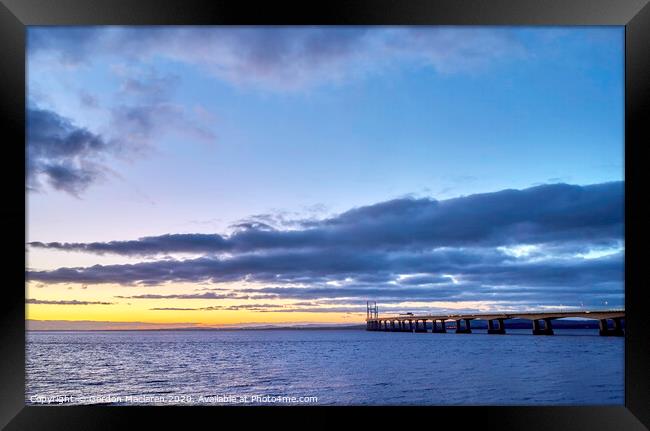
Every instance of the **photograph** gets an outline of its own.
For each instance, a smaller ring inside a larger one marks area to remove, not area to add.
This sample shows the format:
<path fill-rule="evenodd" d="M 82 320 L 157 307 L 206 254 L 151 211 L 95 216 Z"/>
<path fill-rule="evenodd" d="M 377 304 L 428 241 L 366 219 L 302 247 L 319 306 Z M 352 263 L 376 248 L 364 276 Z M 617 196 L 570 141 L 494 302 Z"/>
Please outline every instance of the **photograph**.
<path fill-rule="evenodd" d="M 625 257 L 626 27 L 619 25 L 27 25 L 25 29 L 25 406 L 472 406 L 626 406 L 626 272 Z"/>

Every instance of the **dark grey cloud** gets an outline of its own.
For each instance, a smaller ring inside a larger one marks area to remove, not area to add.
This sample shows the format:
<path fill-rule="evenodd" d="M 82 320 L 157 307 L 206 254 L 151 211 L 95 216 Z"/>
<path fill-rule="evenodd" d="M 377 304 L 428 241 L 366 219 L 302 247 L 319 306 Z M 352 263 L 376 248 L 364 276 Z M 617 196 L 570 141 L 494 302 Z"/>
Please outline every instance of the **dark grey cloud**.
<path fill-rule="evenodd" d="M 585 186 L 561 184 L 544 185 L 522 190 L 506 190 L 444 200 L 402 198 L 354 209 L 334 217 L 317 222 L 310 221 L 304 229 L 278 230 L 265 225 L 240 225 L 238 230 L 230 236 L 215 234 L 170 234 L 136 240 L 99 243 L 29 243 L 34 247 L 129 255 L 143 255 L 178 252 L 199 253 L 203 254 L 229 252 L 241 253 L 280 250 L 334 249 L 384 251 L 397 250 L 423 250 L 444 247 L 502 246 L 524 244 L 586 245 L 596 241 L 600 244 L 611 245 L 623 239 L 624 207 L 624 185 L 622 181 Z"/>
<path fill-rule="evenodd" d="M 223 306 L 213 306 L 193 308 L 164 307 L 159 307 L 149 308 L 153 311 L 185 311 L 237 311 L 241 310 L 256 311 L 265 311 L 273 309 L 279 309 L 284 307 L 283 305 L 275 304 L 242 304 Z"/>
<path fill-rule="evenodd" d="M 450 282 L 450 278 L 445 276 L 436 275 L 428 274 L 417 274 L 411 276 L 400 278 L 400 284 L 405 285 L 420 285 L 443 284 L 447 284 Z"/>
<path fill-rule="evenodd" d="M 129 296 L 116 296 L 116 298 L 127 299 L 228 299 L 232 298 L 245 299 L 249 297 L 230 292 L 224 293 L 205 292 L 200 294 L 195 293 L 193 294 L 169 294 L 165 295 L 161 294 L 145 294 Z"/>
<path fill-rule="evenodd" d="M 393 253 L 344 251 L 340 250 L 334 254 L 328 251 L 314 250 L 298 250 L 270 253 L 244 254 L 228 258 L 202 257 L 194 259 L 178 260 L 172 259 L 131 264 L 111 265 L 97 265 L 85 268 L 61 268 L 49 271 L 29 271 L 28 276 L 31 280 L 47 282 L 75 282 L 91 284 L 103 283 L 138 284 L 159 284 L 165 282 L 198 282 L 202 281 L 223 282 L 243 280 L 248 281 L 273 282 L 310 282 L 327 281 L 334 277 L 345 278 L 360 273 L 384 274 L 386 280 L 390 279 L 390 275 L 409 272 L 458 271 L 471 265 L 494 263 L 510 258 L 500 253 L 492 254 L 483 251 L 479 252 L 452 250 L 439 250 L 426 253 Z"/>
<path fill-rule="evenodd" d="M 114 302 L 89 301 L 71 300 L 44 300 L 32 298 L 29 298 L 25 300 L 27 304 L 57 305 L 114 305 Z"/>
<path fill-rule="evenodd" d="M 82 251 L 100 254 L 109 253 L 127 255 L 146 255 L 165 254 L 177 252 L 210 253 L 226 250 L 230 247 L 225 238 L 215 234 L 168 234 L 154 237 L 144 237 L 137 240 L 84 243 L 63 243 L 53 242 L 49 243 L 35 242 L 28 243 L 33 247 L 65 250 Z"/>
<path fill-rule="evenodd" d="M 104 168 L 100 161 L 111 149 L 109 142 L 102 137 L 84 128 L 76 126 L 71 120 L 63 117 L 52 111 L 35 107 L 29 107 L 27 111 L 27 161 L 28 187 L 35 189 L 39 188 L 40 178 L 44 178 L 53 188 L 77 195 L 104 174 Z"/>
<path fill-rule="evenodd" d="M 312 267 L 306 268 L 294 257 L 281 256 L 282 278 L 274 271 L 256 274 L 256 281 L 285 283 L 294 277 L 296 271 L 308 287 L 292 287 L 240 288 L 236 292 L 216 293 L 212 292 L 166 295 L 148 294 L 125 297 L 148 299 L 222 299 L 236 297 L 241 299 L 265 297 L 282 299 L 371 298 L 384 301 L 389 299 L 429 301 L 480 301 L 487 300 L 536 302 L 557 301 L 561 299 L 588 302 L 598 301 L 603 298 L 622 297 L 624 267 L 622 253 L 613 256 L 587 260 L 537 262 L 480 264 L 449 267 L 443 261 L 437 272 L 451 272 L 459 274 L 460 283 L 430 284 L 415 287 L 402 284 L 396 279 L 380 284 L 360 284 L 352 280 L 351 284 L 337 287 L 328 286 L 323 280 L 338 281 L 353 277 L 356 272 L 384 272 L 387 279 L 400 273 L 419 272 L 423 266 L 431 266 L 429 255 L 395 261 L 388 269 L 374 259 L 376 266 L 369 266 L 363 261 L 352 262 L 345 255 L 322 267 L 312 262 Z M 202 259 L 195 260 L 150 262 L 130 265 L 95 266 L 87 268 L 63 268 L 52 271 L 31 272 L 27 277 L 31 280 L 51 283 L 66 282 L 138 284 L 156 284 L 173 281 L 239 281 L 249 279 L 248 275 L 256 272 L 257 267 L 237 264 L 232 268 L 214 259 Z M 296 262 L 295 267 L 287 262 Z"/>
<path fill-rule="evenodd" d="M 296 312 L 305 313 L 365 313 L 366 309 L 363 307 L 302 307 L 298 308 L 288 308 L 280 310 L 270 309 L 260 309 L 255 311 L 257 311 L 265 313 L 270 312 L 275 312 L 292 313 Z"/>

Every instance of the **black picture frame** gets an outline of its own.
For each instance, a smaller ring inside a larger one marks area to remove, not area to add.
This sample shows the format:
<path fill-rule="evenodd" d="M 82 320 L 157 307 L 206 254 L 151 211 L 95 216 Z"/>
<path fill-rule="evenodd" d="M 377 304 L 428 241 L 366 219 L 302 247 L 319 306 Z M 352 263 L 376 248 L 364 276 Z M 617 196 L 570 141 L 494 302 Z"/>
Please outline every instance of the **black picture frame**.
<path fill-rule="evenodd" d="M 643 246 L 648 244 L 648 211 L 643 208 L 650 137 L 648 131 L 650 97 L 650 7 L 647 0 L 335 0 L 305 2 L 233 0 L 200 1 L 196 0 L 0 0 L 0 105 L 5 157 L 1 171 L 5 201 L 0 210 L 5 242 L 4 283 L 1 320 L 0 423 L 9 430 L 134 428 L 134 420 L 149 426 L 180 424 L 186 427 L 199 419 L 213 425 L 226 425 L 226 419 L 246 421 L 254 417 L 265 420 L 286 416 L 285 420 L 307 419 L 304 424 L 334 425 L 341 413 L 359 415 L 365 426 L 385 425 L 390 417 L 407 426 L 423 419 L 433 427 L 440 426 L 543 430 L 642 430 L 650 427 L 650 326 L 647 315 L 650 305 L 645 295 Z M 535 407 L 371 407 L 357 408 L 335 407 L 129 407 L 71 406 L 61 407 L 25 406 L 25 312 L 24 297 L 25 273 L 21 268 L 25 261 L 25 231 L 19 227 L 25 225 L 24 150 L 25 130 L 25 27 L 31 25 L 117 25 L 215 24 L 334 24 L 500 25 L 625 25 L 625 194 L 626 254 L 625 277 L 626 336 L 625 359 L 625 406 Z"/>

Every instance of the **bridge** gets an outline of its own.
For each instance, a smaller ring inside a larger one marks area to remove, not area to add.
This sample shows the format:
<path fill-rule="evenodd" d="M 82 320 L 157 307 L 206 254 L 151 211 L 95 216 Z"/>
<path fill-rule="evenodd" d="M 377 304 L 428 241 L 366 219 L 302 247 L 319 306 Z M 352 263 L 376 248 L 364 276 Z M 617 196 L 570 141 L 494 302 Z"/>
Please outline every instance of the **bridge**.
<path fill-rule="evenodd" d="M 578 318 L 599 320 L 599 335 L 604 336 L 624 336 L 622 321 L 625 317 L 625 310 L 564 311 L 524 312 L 500 312 L 469 314 L 444 314 L 414 315 L 410 313 L 391 316 L 379 316 L 376 304 L 371 305 L 368 301 L 366 323 L 368 331 L 409 332 L 420 332 L 443 333 L 447 332 L 446 322 L 455 321 L 455 332 L 464 334 L 472 333 L 471 322 L 475 320 L 487 321 L 487 334 L 506 334 L 505 321 L 509 319 L 523 319 L 531 321 L 533 335 L 553 335 L 552 320 L 566 318 Z M 431 322 L 431 331 L 428 330 L 427 322 Z"/>

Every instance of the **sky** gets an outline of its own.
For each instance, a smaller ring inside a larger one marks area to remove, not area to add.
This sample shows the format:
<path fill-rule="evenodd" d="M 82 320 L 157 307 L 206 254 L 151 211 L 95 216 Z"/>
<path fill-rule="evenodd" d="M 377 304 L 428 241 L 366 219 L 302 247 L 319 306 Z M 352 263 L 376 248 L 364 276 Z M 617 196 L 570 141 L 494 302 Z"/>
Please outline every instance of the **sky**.
<path fill-rule="evenodd" d="M 220 326 L 266 324 L 363 323 L 366 300 L 377 301 L 380 313 L 623 308 L 624 298 L 624 27 L 102 27 L 29 27 L 27 35 L 27 317 L 44 328 Z"/>

